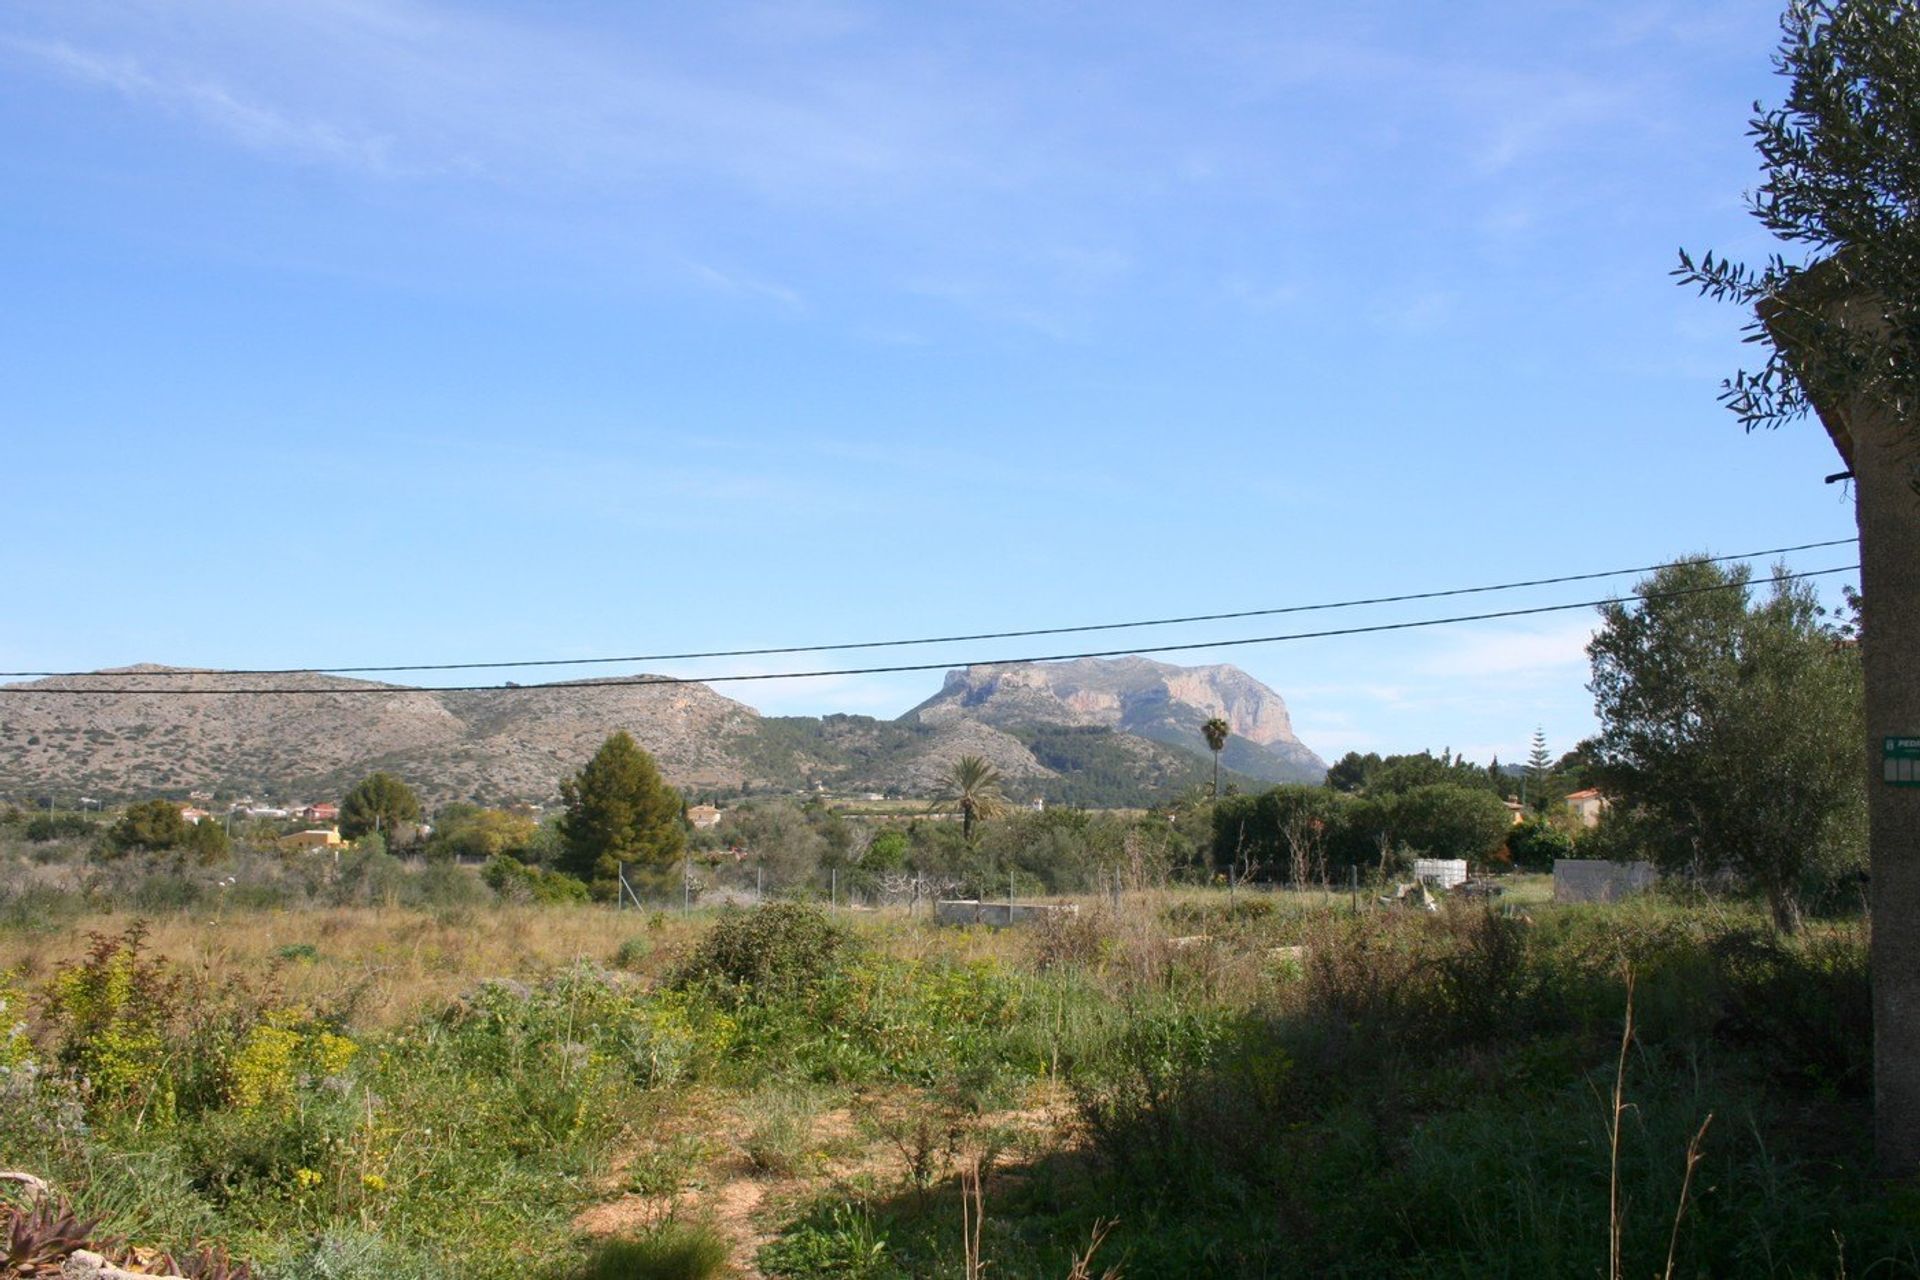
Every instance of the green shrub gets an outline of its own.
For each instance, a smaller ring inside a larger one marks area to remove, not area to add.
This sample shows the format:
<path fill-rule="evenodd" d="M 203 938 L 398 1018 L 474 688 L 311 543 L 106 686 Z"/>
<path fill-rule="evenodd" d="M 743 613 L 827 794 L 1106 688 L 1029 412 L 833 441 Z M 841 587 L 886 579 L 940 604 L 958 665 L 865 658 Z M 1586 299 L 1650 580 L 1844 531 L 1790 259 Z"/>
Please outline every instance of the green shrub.
<path fill-rule="evenodd" d="M 711 1226 L 669 1219 L 642 1235 L 609 1239 L 596 1246 L 582 1268 L 576 1274 L 579 1280 L 711 1280 L 726 1273 L 730 1250 L 724 1236 Z"/>
<path fill-rule="evenodd" d="M 273 1280 L 441 1280 L 448 1272 L 427 1250 L 408 1248 L 392 1240 L 354 1228 L 344 1228 L 328 1231 L 312 1240 L 303 1250 L 272 1269 Z"/>
<path fill-rule="evenodd" d="M 477 905 L 484 897 L 484 891 L 480 883 L 464 869 L 449 862 L 433 862 L 409 878 L 404 896 L 408 905 L 430 909 L 441 909 Z"/>
<path fill-rule="evenodd" d="M 354 849 L 343 855 L 339 865 L 339 876 L 332 888 L 331 897 L 336 905 L 377 905 L 398 903 L 406 891 L 407 875 L 399 860 L 379 849 Z"/>
<path fill-rule="evenodd" d="M 181 983 L 163 961 L 145 954 L 146 926 L 137 922 L 119 937 L 90 933 L 91 946 L 86 956 L 57 970 L 43 997 L 43 1013 L 56 1046 L 56 1061 L 68 1077 L 83 1084 L 91 1108 L 142 1107 L 151 1102 L 172 1105 L 163 1068 L 167 1059 L 167 1033 L 180 1009 Z"/>
<path fill-rule="evenodd" d="M 753 1119 L 744 1147 L 750 1164 L 759 1172 L 787 1176 L 800 1171 L 811 1153 L 812 1126 L 817 1110 L 814 1098 L 804 1089 L 775 1087 L 761 1091 L 752 1099 L 747 1110 Z"/>
<path fill-rule="evenodd" d="M 636 1153 L 630 1160 L 625 1171 L 624 1188 L 630 1194 L 652 1197 L 673 1197 L 689 1184 L 696 1169 L 709 1153 L 708 1143 L 693 1135 L 681 1135 L 667 1142 Z"/>
<path fill-rule="evenodd" d="M 615 953 L 613 960 L 615 967 L 625 970 L 634 970 L 639 968 L 653 951 L 653 939 L 643 934 L 632 936 L 622 941 Z"/>
<path fill-rule="evenodd" d="M 348 1146 L 356 1115 L 349 1103 L 311 1098 L 293 1106 L 211 1112 L 181 1130 L 180 1145 L 193 1185 L 216 1204 L 265 1200 L 296 1201 L 312 1193 L 333 1198 L 345 1173 L 339 1159 Z"/>
<path fill-rule="evenodd" d="M 1757 928 L 1729 931 L 1712 940 L 1712 952 L 1727 993 L 1727 1010 L 1715 1030 L 1725 1039 L 1762 1055 L 1784 1078 L 1814 1090 L 1862 1098 L 1871 1091 L 1872 1012 L 1866 944 L 1860 937 L 1815 933 L 1792 939 Z"/>
<path fill-rule="evenodd" d="M 49 843 L 57 840 L 90 838 L 98 832 L 99 822 L 81 814 L 61 813 L 37 815 L 24 820 L 23 833 L 28 841 L 35 843 Z"/>
<path fill-rule="evenodd" d="M 1507 849 L 1516 868 L 1533 871 L 1551 871 L 1555 859 L 1573 858 L 1576 842 L 1573 835 L 1538 818 L 1531 818 L 1512 826 L 1507 838 Z"/>
<path fill-rule="evenodd" d="M 159 872 L 142 877 L 137 882 L 131 896 L 132 904 L 139 912 L 150 913 L 191 910 L 200 906 L 207 896 L 207 888 L 192 876 L 176 873 Z"/>
<path fill-rule="evenodd" d="M 87 912 L 87 902 L 80 893 L 64 890 L 47 884 L 29 882 L 0 884 L 0 927 L 28 932 L 52 932 Z"/>
<path fill-rule="evenodd" d="M 585 902 L 590 898 L 588 887 L 576 878 L 541 867 L 526 865 L 510 855 L 500 854 L 489 859 L 481 869 L 481 880 L 503 900 L 515 902 L 534 902 L 548 905 Z"/>
<path fill-rule="evenodd" d="M 841 1202 L 800 1222 L 780 1239 L 761 1248 L 757 1262 L 765 1272 L 791 1280 L 897 1280 L 906 1274 L 893 1262 L 886 1239 L 878 1230 L 870 1212 Z"/>
<path fill-rule="evenodd" d="M 843 962 L 852 948 L 850 936 L 818 908 L 798 903 L 777 903 L 742 911 L 730 909 L 709 929 L 677 971 L 673 982 L 683 988 L 707 983 L 729 990 L 736 999 L 752 1001 L 778 998 L 811 991 L 842 970 Z"/>

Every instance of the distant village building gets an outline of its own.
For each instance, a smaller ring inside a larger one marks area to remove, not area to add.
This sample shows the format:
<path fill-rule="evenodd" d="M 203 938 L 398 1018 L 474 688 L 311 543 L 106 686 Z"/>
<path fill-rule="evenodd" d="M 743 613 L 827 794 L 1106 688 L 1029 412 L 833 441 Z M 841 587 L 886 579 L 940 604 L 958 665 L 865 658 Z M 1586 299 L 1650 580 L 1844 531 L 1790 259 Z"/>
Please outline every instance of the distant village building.
<path fill-rule="evenodd" d="M 1566 798 L 1566 803 L 1569 809 L 1585 828 L 1595 827 L 1608 806 L 1607 798 L 1598 789 L 1588 788 L 1570 793 Z"/>
<path fill-rule="evenodd" d="M 703 804 L 690 807 L 687 811 L 687 818 L 691 826 L 697 830 L 706 830 L 717 826 L 721 818 L 723 811 L 712 805 Z"/>
<path fill-rule="evenodd" d="M 300 812 L 299 816 L 303 821 L 318 824 L 324 823 L 329 824 L 338 822 L 339 812 L 338 806 L 330 802 L 321 802 L 306 806 Z"/>
<path fill-rule="evenodd" d="M 301 831 L 282 838 L 280 843 L 285 847 L 292 849 L 327 849 L 341 847 L 344 843 L 336 827 Z"/>
<path fill-rule="evenodd" d="M 190 805 L 181 805 L 180 810 L 181 816 L 184 821 L 192 825 L 197 825 L 203 820 L 212 816 L 209 811 Z"/>
<path fill-rule="evenodd" d="M 1525 820 L 1526 806 L 1516 800 L 1507 800 L 1503 802 L 1510 813 L 1511 823 L 1517 825 Z"/>

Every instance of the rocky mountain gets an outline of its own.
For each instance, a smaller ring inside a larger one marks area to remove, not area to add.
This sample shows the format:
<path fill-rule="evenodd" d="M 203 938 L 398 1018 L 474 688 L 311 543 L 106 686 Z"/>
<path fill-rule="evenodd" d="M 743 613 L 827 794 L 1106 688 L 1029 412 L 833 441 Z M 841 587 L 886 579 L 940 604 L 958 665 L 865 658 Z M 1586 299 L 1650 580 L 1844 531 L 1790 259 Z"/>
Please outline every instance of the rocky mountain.
<path fill-rule="evenodd" d="M 84 789 L 110 797 L 190 789 L 302 795 L 334 795 L 373 768 L 387 768 L 420 782 L 435 797 L 544 798 L 614 730 L 623 727 L 654 751 L 668 775 L 693 786 L 737 781 L 737 765 L 721 743 L 756 726 L 758 713 L 701 685 L 534 687 L 478 693 L 444 692 L 322 675 L 251 677 L 220 672 L 137 666 L 15 686 L 0 698 L 0 791 L 26 793 L 49 789 L 65 794 Z M 154 692 L 77 695 L 34 692 L 36 687 L 126 688 L 207 690 L 190 696 Z M 264 684 L 307 691 L 295 696 L 244 692 Z"/>
<path fill-rule="evenodd" d="M 472 692 L 442 691 L 320 675 L 252 677 L 223 672 L 140 666 L 12 686 L 0 698 L 0 796 L 89 795 L 115 799 L 203 790 L 229 795 L 333 797 L 373 769 L 388 769 L 413 782 L 430 803 L 454 799 L 547 801 L 610 733 L 623 728 L 652 753 L 671 782 L 699 790 L 833 788 L 927 794 L 960 754 L 982 755 L 1002 771 L 1012 793 L 1080 803 L 1137 803 L 1199 782 L 1210 768 L 1197 726 L 1211 714 L 1226 714 L 1236 733 L 1222 763 L 1248 780 L 1309 777 L 1325 767 L 1294 738 L 1280 697 L 1231 667 L 1190 669 L 1124 660 L 953 672 L 941 694 L 894 722 L 860 716 L 768 717 L 701 684 L 635 685 L 614 680 Z M 157 692 L 53 693 L 51 688 L 128 688 L 199 690 L 190 697 Z M 297 694 L 250 693 L 265 683 Z"/>
<path fill-rule="evenodd" d="M 1183 667 L 1136 657 L 1011 666 L 972 667 L 949 672 L 942 690 L 907 715 L 932 726 L 968 721 L 1004 728 L 1041 724 L 1101 726 L 1189 751 L 1205 752 L 1200 726 L 1215 716 L 1226 719 L 1232 733 L 1222 757 L 1223 767 L 1269 782 L 1320 781 L 1328 766 L 1296 737 L 1282 696 L 1232 665 Z"/>

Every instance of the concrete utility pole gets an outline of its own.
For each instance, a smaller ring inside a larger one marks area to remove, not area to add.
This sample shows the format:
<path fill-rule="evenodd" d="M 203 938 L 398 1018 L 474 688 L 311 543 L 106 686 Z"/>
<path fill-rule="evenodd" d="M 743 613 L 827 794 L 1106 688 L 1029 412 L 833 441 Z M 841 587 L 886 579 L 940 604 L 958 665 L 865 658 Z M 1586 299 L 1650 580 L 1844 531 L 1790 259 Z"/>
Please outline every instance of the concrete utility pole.
<path fill-rule="evenodd" d="M 1861 569 L 1869 846 L 1876 1154 L 1883 1171 L 1893 1176 L 1920 1172 L 1920 423 L 1901 417 L 1883 399 L 1854 396 L 1813 402 L 1854 483 Z M 1836 275 L 1823 264 L 1802 276 L 1792 306 L 1762 307 L 1761 317 L 1773 339 L 1794 363 L 1809 355 L 1798 315 L 1817 314 L 1834 323 L 1879 324 L 1880 310 L 1848 297 L 1820 296 Z M 1802 386 L 1820 386 L 1820 380 L 1802 377 Z"/>

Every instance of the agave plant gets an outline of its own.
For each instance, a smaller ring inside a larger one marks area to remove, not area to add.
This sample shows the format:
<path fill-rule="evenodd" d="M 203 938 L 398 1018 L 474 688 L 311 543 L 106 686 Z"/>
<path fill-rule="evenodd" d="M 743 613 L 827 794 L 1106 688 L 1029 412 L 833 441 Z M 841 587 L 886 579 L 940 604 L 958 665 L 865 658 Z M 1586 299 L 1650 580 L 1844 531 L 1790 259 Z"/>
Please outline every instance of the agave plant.
<path fill-rule="evenodd" d="M 114 1247 L 118 1239 L 98 1239 L 93 1235 L 102 1218 L 79 1218 L 66 1200 L 41 1195 L 27 1209 L 0 1205 L 0 1215 L 4 1216 L 6 1253 L 0 1274 L 23 1277 L 52 1276 L 57 1274 L 66 1258 L 78 1249 L 91 1247 L 97 1250 Z"/>

